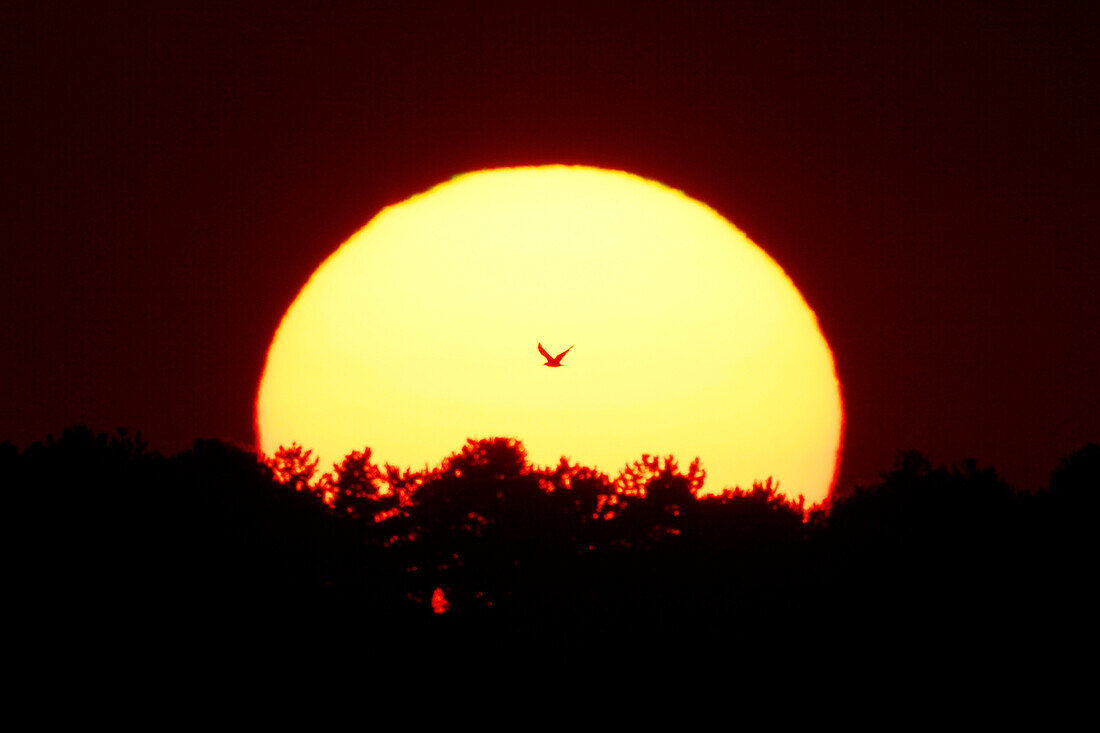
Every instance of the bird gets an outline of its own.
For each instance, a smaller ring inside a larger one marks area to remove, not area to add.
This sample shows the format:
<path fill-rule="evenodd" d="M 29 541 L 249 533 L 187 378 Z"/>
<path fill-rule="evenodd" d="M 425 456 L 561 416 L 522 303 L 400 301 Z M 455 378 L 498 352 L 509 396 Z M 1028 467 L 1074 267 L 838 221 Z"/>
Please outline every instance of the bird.
<path fill-rule="evenodd" d="M 576 344 L 570 346 L 569 348 L 553 357 L 548 353 L 540 342 L 538 345 L 538 350 L 542 356 L 547 360 L 544 366 L 551 367 L 558 367 L 565 366 L 560 363 L 562 359 Z"/>

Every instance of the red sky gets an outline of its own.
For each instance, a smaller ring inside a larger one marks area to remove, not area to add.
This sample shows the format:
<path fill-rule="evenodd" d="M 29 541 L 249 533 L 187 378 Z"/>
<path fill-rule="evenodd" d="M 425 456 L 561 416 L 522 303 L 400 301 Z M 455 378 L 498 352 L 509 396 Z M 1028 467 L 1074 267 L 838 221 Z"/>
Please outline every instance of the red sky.
<path fill-rule="evenodd" d="M 873 479 L 899 448 L 920 448 L 944 463 L 973 456 L 1024 489 L 1042 484 L 1059 456 L 1100 437 L 1100 312 L 1096 206 L 1097 16 L 1085 3 L 862 3 L 851 4 L 611 3 L 597 11 L 558 2 L 532 12 L 517 3 L 370 3 L 350 14 L 337 3 L 265 3 L 261 12 L 179 2 L 161 9 L 138 3 L 74 9 L 71 2 L 15 2 L 0 11 L 3 170 L 0 437 L 24 445 L 75 422 L 143 430 L 155 449 L 174 452 L 200 436 L 252 441 L 252 405 L 268 342 L 284 310 L 316 265 L 379 209 L 463 171 L 495 166 L 563 162 L 624 169 L 674 186 L 714 207 L 746 232 L 784 267 L 816 312 L 837 360 L 849 417 L 840 486 Z"/>

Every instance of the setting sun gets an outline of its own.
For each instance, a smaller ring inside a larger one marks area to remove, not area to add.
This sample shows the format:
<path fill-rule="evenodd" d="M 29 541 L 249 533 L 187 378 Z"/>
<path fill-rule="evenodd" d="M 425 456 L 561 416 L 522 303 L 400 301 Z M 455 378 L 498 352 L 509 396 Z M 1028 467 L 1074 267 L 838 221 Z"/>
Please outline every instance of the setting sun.
<path fill-rule="evenodd" d="M 470 438 L 505 436 L 521 439 L 533 463 L 552 466 L 562 456 L 612 474 L 644 453 L 702 459 L 708 493 L 774 476 L 782 492 L 815 503 L 826 498 L 836 474 L 843 420 L 840 391 L 831 353 L 813 313 L 781 268 L 747 237 L 710 208 L 669 187 L 622 172 L 570 165 L 480 171 L 461 176 L 381 212 L 320 265 L 287 311 L 270 346 L 256 404 L 258 447 L 267 454 L 294 442 L 313 449 L 325 468 L 348 453 L 369 446 L 378 461 L 416 468 L 435 465 Z M 545 362 L 571 347 L 558 369 Z"/>

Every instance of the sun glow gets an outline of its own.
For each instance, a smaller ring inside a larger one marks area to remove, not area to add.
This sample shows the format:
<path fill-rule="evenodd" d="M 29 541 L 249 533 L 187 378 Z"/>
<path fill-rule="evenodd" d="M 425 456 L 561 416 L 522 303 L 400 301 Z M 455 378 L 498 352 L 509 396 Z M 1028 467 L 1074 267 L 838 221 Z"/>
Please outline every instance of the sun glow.
<path fill-rule="evenodd" d="M 612 474 L 644 453 L 702 459 L 710 492 L 775 476 L 783 492 L 815 503 L 825 498 L 836 475 L 843 419 L 840 390 L 830 350 L 809 307 L 778 265 L 715 211 L 671 188 L 622 172 L 567 165 L 481 171 L 459 177 L 379 213 L 320 266 L 287 311 L 271 344 L 256 403 L 258 447 L 269 455 L 292 441 L 313 449 L 324 466 L 368 445 L 380 461 L 416 468 L 436 464 L 471 438 L 506 436 L 521 439 L 534 463 L 552 466 L 562 455 Z M 558 368 L 547 368 L 535 345 L 540 342 L 554 355 L 575 344 Z"/>

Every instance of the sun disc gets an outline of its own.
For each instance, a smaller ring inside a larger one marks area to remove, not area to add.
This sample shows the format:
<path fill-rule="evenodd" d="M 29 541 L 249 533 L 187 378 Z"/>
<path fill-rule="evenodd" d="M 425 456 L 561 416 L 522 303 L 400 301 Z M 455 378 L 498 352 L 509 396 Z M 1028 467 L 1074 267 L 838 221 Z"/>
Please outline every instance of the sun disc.
<path fill-rule="evenodd" d="M 553 466 L 562 457 L 612 473 L 644 453 L 701 459 L 711 493 L 774 476 L 783 492 L 817 503 L 829 494 L 837 469 L 844 413 L 832 355 L 812 311 L 783 271 L 767 254 L 715 211 L 678 191 L 628 173 L 579 166 L 546 166 L 481 171 L 462 175 L 381 212 L 321 264 L 289 308 L 271 343 L 256 402 L 258 448 L 268 454 L 293 441 L 313 449 L 324 467 L 368 445 L 379 461 L 416 468 L 436 464 L 470 438 L 505 436 L 521 439 L 534 463 Z M 554 355 L 575 343 L 559 368 L 546 368 L 535 346 L 539 341 Z"/>

